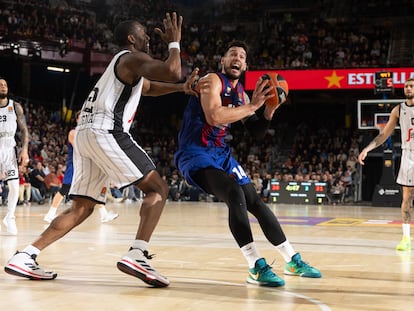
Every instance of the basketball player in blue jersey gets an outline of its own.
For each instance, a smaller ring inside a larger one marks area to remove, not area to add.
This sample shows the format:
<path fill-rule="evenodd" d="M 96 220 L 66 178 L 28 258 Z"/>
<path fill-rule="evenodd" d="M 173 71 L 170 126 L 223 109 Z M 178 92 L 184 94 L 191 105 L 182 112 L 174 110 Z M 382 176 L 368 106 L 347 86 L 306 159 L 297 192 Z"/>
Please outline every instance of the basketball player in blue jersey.
<path fill-rule="evenodd" d="M 18 202 L 19 192 L 19 179 L 18 162 L 25 166 L 29 163 L 28 149 L 29 137 L 23 107 L 18 103 L 8 97 L 8 85 L 6 80 L 0 77 L 0 176 L 5 175 L 9 190 L 8 194 L 7 213 L 3 221 L 7 231 L 10 235 L 17 235 L 18 232 L 15 220 L 15 210 Z M 16 158 L 16 143 L 15 136 L 18 128 L 21 133 L 21 149 L 18 158 Z"/>
<path fill-rule="evenodd" d="M 276 217 L 269 207 L 261 200 L 250 180 L 241 166 L 232 155 L 231 150 L 224 140 L 233 122 L 243 120 L 246 127 L 255 138 L 260 139 L 264 137 L 274 113 L 275 109 L 265 106 L 264 110 L 260 109 L 266 100 L 270 98 L 267 80 L 258 80 L 250 101 L 239 80 L 241 75 L 247 70 L 247 47 L 244 42 L 235 41 L 230 43 L 221 61 L 222 68 L 221 72 L 208 74 L 200 79 L 196 87 L 199 93 L 199 97 L 191 96 L 188 104 L 184 113 L 182 126 L 178 138 L 179 149 L 175 154 L 175 161 L 178 168 L 189 183 L 199 188 L 225 202 L 229 210 L 229 228 L 247 261 L 249 268 L 248 283 L 275 287 L 285 285 L 284 280 L 272 272 L 271 268 L 259 254 L 253 238 L 248 216 L 248 212 L 252 213 L 257 219 L 266 237 L 278 250 L 286 262 L 285 274 L 316 278 L 322 277 L 320 271 L 303 262 L 299 253 L 295 252 L 285 235 Z"/>
<path fill-rule="evenodd" d="M 370 151 L 382 145 L 389 137 L 393 132 L 398 123 L 400 126 L 402 155 L 396 183 L 402 186 L 402 203 L 401 201 L 402 227 L 403 235 L 401 241 L 396 245 L 396 250 L 401 251 L 407 251 L 411 250 L 411 243 L 410 224 L 412 219 L 411 214 L 413 208 L 414 190 L 414 123 L 414 78 L 409 78 L 404 84 L 404 89 L 405 101 L 395 106 L 392 110 L 385 126 L 380 132 L 361 152 L 358 157 L 358 162 L 364 166 L 364 160 Z"/>
<path fill-rule="evenodd" d="M 129 130 L 142 95 L 147 96 L 157 96 L 177 92 L 194 93 L 191 87 L 198 72 L 196 69 L 185 83 L 176 83 L 181 77 L 181 67 L 180 48 L 182 17 L 174 13 L 166 15 L 163 20 L 164 32 L 159 27 L 154 30 L 164 42 L 168 44 L 169 56 L 165 61 L 154 59 L 149 54 L 149 38 L 143 25 L 136 21 L 123 21 L 114 29 L 114 36 L 121 49 L 114 57 L 84 103 L 81 112 L 79 122 L 76 128 L 74 144 L 74 174 L 70 194 L 73 202 L 71 207 L 56 217 L 38 239 L 21 251 L 16 253 L 7 263 L 5 271 L 11 274 L 37 280 L 48 280 L 56 278 L 57 273 L 44 270 L 37 264 L 36 259 L 40 251 L 69 232 L 92 214 L 95 204 L 105 203 L 102 189 L 110 179 L 120 189 L 134 184 L 145 194 L 140 211 L 140 219 L 135 239 L 131 244 L 130 249 L 117 264 L 120 270 L 141 280 L 155 287 L 164 287 L 169 285 L 169 279 L 156 272 L 149 262 L 148 244 L 159 220 L 168 195 L 168 185 L 159 175 L 153 162 L 144 150 L 130 135 Z"/>

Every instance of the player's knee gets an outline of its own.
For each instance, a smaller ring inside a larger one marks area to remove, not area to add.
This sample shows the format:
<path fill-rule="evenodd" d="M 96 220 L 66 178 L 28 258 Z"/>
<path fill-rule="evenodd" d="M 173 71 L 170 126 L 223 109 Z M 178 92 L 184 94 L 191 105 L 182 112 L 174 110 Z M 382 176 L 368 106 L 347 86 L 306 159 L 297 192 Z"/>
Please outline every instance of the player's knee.
<path fill-rule="evenodd" d="M 245 202 L 244 193 L 241 187 L 236 183 L 232 183 L 232 184 L 228 186 L 227 190 L 224 195 L 223 201 L 231 203 L 230 204 L 230 205 L 237 204 L 243 204 L 241 203 Z"/>

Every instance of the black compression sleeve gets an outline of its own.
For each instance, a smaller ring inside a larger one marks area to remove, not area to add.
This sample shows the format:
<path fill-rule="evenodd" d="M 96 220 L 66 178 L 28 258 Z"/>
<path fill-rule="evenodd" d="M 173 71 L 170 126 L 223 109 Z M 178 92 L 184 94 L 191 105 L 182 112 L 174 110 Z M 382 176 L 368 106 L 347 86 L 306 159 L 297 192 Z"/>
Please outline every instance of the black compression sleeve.
<path fill-rule="evenodd" d="M 244 124 L 247 129 L 253 138 L 260 140 L 264 138 L 267 131 L 270 125 L 271 121 L 264 118 L 263 111 L 265 109 L 260 109 L 262 110 L 258 111 L 247 119 Z"/>

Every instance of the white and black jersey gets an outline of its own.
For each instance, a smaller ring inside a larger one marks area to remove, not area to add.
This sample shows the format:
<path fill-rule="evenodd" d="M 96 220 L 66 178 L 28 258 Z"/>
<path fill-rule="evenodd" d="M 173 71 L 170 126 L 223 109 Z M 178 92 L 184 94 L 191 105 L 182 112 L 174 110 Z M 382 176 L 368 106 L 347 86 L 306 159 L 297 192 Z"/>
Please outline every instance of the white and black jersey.
<path fill-rule="evenodd" d="M 15 137 L 17 129 L 17 114 L 16 116 L 14 101 L 10 98 L 6 106 L 0 108 L 0 177 L 3 177 L 5 180 L 16 179 L 18 178 L 18 165 L 16 157 L 16 142 Z"/>
<path fill-rule="evenodd" d="M 12 99 L 8 99 L 8 104 L 4 107 L 0 107 L 0 151 L 4 148 L 12 148 L 16 146 L 15 136 L 17 129 L 17 116 L 15 111 L 14 102 Z"/>
<path fill-rule="evenodd" d="M 70 194 L 74 196 L 81 196 L 88 197 L 98 202 L 105 203 L 106 187 L 109 181 L 121 188 L 134 184 L 155 168 L 154 163 L 143 149 L 132 137 L 129 132 L 132 123 L 141 97 L 144 77 L 135 85 L 126 85 L 118 79 L 115 70 L 120 57 L 121 57 L 130 51 L 120 51 L 113 59 L 83 105 L 78 125 L 75 132 L 74 155 L 74 174 Z"/>
<path fill-rule="evenodd" d="M 401 131 L 401 146 L 402 152 L 400 166 L 398 176 L 396 182 L 401 185 L 406 186 L 414 186 L 414 106 L 408 106 L 405 102 L 400 104 L 399 117 L 399 123 Z"/>
<path fill-rule="evenodd" d="M 118 79 L 115 71 L 117 63 L 122 56 L 130 51 L 121 51 L 115 55 L 113 59 L 108 66 L 104 73 L 96 84 L 83 105 L 77 129 L 89 128 L 105 130 L 123 131 L 128 132 L 132 123 L 141 98 L 143 82 L 142 77 L 136 85 L 126 85 Z"/>

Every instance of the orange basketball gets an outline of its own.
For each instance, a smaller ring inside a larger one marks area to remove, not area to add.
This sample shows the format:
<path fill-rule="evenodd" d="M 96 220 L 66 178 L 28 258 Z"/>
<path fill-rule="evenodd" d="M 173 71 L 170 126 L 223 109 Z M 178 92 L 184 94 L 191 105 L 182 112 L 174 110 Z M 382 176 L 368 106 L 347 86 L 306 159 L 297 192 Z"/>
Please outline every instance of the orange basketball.
<path fill-rule="evenodd" d="M 266 101 L 265 105 L 269 105 L 273 107 L 277 107 L 285 102 L 287 98 L 289 91 L 288 84 L 286 80 L 280 74 L 276 73 L 270 73 L 270 72 L 263 75 L 261 79 L 266 79 L 271 81 L 271 86 L 275 95 L 275 96 Z"/>

